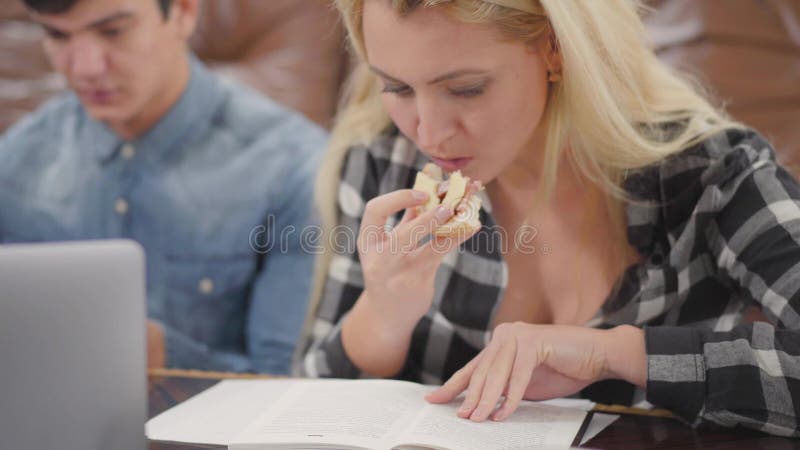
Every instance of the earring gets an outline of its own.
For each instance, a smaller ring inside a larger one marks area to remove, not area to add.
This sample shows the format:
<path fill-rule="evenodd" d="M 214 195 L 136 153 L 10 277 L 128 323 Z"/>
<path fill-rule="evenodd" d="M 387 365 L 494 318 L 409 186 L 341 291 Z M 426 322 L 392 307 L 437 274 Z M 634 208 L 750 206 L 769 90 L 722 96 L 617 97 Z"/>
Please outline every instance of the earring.
<path fill-rule="evenodd" d="M 549 76 L 548 75 L 548 80 L 553 83 L 561 81 L 562 76 L 560 72 L 556 71 L 552 71 L 548 72 Z"/>

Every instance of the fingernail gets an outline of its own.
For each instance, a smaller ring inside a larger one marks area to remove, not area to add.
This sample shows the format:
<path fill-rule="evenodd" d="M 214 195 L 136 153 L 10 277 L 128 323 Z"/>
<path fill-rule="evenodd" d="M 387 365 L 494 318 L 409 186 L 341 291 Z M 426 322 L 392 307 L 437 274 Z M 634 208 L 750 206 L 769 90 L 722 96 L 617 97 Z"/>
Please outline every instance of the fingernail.
<path fill-rule="evenodd" d="M 475 420 L 477 418 L 481 415 L 481 410 L 482 409 L 478 408 L 476 409 L 475 409 L 470 417 L 471 420 Z"/>
<path fill-rule="evenodd" d="M 439 206 L 436 211 L 436 218 L 440 220 L 444 220 L 449 218 L 452 214 L 452 212 L 449 207 L 443 206 Z"/>
<path fill-rule="evenodd" d="M 469 413 L 469 408 L 465 407 L 467 406 L 462 406 L 457 412 L 457 414 L 461 416 L 465 415 Z"/>
<path fill-rule="evenodd" d="M 413 190 L 412 192 L 412 196 L 414 200 L 420 201 L 427 200 L 428 196 L 428 194 L 424 192 Z"/>

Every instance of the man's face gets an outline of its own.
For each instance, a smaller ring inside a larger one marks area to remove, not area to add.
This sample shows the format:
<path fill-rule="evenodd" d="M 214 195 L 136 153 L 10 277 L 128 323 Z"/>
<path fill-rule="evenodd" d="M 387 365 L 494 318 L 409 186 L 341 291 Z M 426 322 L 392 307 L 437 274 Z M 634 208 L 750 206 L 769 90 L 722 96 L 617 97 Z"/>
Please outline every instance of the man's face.
<path fill-rule="evenodd" d="M 174 90 L 183 88 L 176 85 L 181 69 L 185 71 L 186 43 L 194 22 L 186 20 L 184 8 L 176 1 L 168 18 L 164 18 L 156 0 L 80 0 L 68 11 L 58 14 L 33 14 L 34 19 L 42 25 L 47 33 L 45 48 L 54 67 L 65 76 L 71 88 L 76 92 L 84 106 L 95 119 L 112 123 L 130 123 L 150 114 L 163 98 L 175 98 Z"/>

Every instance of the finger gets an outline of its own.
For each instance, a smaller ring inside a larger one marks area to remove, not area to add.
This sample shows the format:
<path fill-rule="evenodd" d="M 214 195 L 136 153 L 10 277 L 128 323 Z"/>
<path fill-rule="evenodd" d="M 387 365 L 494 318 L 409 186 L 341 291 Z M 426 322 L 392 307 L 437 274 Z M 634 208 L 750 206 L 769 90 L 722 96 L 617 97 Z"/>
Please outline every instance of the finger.
<path fill-rule="evenodd" d="M 425 396 L 426 400 L 432 403 L 447 403 L 451 401 L 464 391 L 468 385 L 472 373 L 484 354 L 481 352 L 467 364 L 452 375 L 448 381 L 438 388 Z"/>
<path fill-rule="evenodd" d="M 525 392 L 531 381 L 532 374 L 538 365 L 538 361 L 534 357 L 536 352 L 518 352 L 518 354 L 513 366 L 509 380 L 507 390 L 504 401 L 500 407 L 492 416 L 492 420 L 497 421 L 502 421 L 511 415 L 518 407 L 524 396 Z"/>
<path fill-rule="evenodd" d="M 403 218 L 400 220 L 400 224 L 405 224 L 417 218 L 420 214 L 425 212 L 424 208 L 424 204 L 419 206 L 415 206 L 411 208 L 407 208 L 403 214 Z"/>
<path fill-rule="evenodd" d="M 476 407 L 470 416 L 470 420 L 477 422 L 483 421 L 494 411 L 505 388 L 508 384 L 513 365 L 517 354 L 517 348 L 516 339 L 509 339 L 499 352 L 487 375 L 483 391 Z"/>
<path fill-rule="evenodd" d="M 414 207 L 410 208 L 407 208 L 404 213 L 402 218 L 398 226 L 403 225 L 418 217 L 419 213 L 418 211 L 418 207 Z"/>
<path fill-rule="evenodd" d="M 428 267 L 432 265 L 436 265 L 447 255 L 473 236 L 481 229 L 477 228 L 470 233 L 460 234 L 453 237 L 435 237 L 429 242 L 413 251 L 410 256 L 420 266 Z M 424 262 L 428 262 L 427 266 Z"/>
<path fill-rule="evenodd" d="M 440 206 L 432 210 L 425 212 L 402 226 L 396 227 L 398 242 L 402 245 L 410 245 L 406 249 L 411 252 L 417 249 L 416 244 L 423 238 L 433 233 L 436 228 L 450 219 L 453 214 L 453 210 L 445 206 Z"/>
<path fill-rule="evenodd" d="M 366 204 L 359 232 L 359 240 L 362 244 L 369 241 L 365 239 L 370 236 L 380 236 L 384 235 L 385 228 L 384 227 L 389 217 L 402 210 L 414 207 L 422 204 L 427 201 L 428 195 L 426 193 L 409 189 L 402 189 L 372 199 Z"/>
<path fill-rule="evenodd" d="M 465 399 L 461 406 L 457 412 L 458 417 L 469 418 L 473 413 L 478 404 L 483 392 L 485 383 L 489 370 L 494 363 L 496 357 L 501 345 L 497 339 L 493 339 L 484 351 L 486 353 L 473 372 L 470 378 Z"/>

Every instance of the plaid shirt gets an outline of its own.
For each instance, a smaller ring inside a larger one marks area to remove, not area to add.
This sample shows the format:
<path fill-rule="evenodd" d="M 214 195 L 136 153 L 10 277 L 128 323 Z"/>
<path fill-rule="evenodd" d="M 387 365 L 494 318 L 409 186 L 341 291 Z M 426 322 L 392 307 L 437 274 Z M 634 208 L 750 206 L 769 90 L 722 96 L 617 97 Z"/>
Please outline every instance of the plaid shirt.
<path fill-rule="evenodd" d="M 601 309 L 586 326 L 608 328 L 625 323 L 644 327 L 648 362 L 647 401 L 671 410 L 695 426 L 705 421 L 726 426 L 742 425 L 781 435 L 800 435 L 800 238 L 800 185 L 776 162 L 772 149 L 759 135 L 747 130 L 728 130 L 655 164 L 629 173 L 623 186 L 635 201 L 626 204 L 628 240 L 643 258 L 623 272 Z M 399 378 L 434 384 L 442 383 L 486 346 L 491 336 L 491 325 L 508 281 L 508 270 L 502 256 L 499 236 L 487 239 L 476 242 L 474 236 L 446 258 L 436 274 L 433 307 L 414 329 L 408 357 Z M 351 148 L 344 165 L 338 196 L 339 222 L 355 238 L 367 200 L 411 185 L 427 158 L 406 138 L 393 130 L 377 138 L 371 145 Z M 335 250 L 311 335 L 306 337 L 301 371 L 310 376 L 354 378 L 364 376 L 343 351 L 341 336 L 342 317 L 349 311 L 365 286 L 356 248 Z M 596 383 L 581 393 L 600 402 L 628 403 L 639 400 L 631 384 L 616 380 Z M 495 224 L 486 197 L 480 221 L 491 229 Z M 747 320 L 744 314 L 756 305 L 769 322 Z"/>

